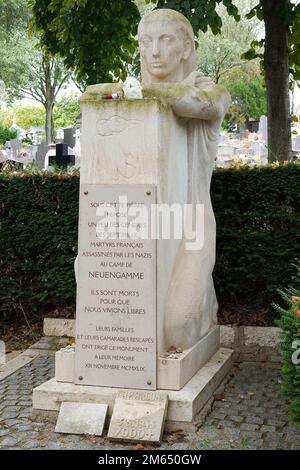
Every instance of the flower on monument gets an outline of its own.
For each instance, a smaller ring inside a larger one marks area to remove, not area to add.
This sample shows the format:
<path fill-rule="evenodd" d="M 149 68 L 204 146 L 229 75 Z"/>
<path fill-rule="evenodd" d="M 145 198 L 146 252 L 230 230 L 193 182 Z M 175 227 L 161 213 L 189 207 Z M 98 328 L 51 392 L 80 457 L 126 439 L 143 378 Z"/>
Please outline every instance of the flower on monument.
<path fill-rule="evenodd" d="M 139 81 L 134 77 L 127 77 L 124 84 L 123 88 L 124 96 L 125 99 L 141 99 L 143 98 L 142 91 L 142 87 Z"/>

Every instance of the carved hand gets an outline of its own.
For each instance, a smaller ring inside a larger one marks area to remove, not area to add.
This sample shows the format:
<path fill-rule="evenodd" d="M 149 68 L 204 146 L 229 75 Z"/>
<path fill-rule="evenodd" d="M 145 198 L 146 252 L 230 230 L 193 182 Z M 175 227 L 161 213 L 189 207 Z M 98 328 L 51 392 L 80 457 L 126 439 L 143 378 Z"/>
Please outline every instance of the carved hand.
<path fill-rule="evenodd" d="M 204 76 L 202 72 L 194 71 L 190 73 L 190 75 L 181 83 L 194 86 L 205 89 L 214 86 L 215 84 L 211 78 L 209 77 Z"/>

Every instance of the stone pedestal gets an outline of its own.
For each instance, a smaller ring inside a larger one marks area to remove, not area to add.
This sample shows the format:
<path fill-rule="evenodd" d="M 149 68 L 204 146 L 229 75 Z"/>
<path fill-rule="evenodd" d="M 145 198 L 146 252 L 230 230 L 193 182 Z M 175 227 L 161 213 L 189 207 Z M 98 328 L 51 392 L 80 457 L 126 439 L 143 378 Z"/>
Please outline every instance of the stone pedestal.
<path fill-rule="evenodd" d="M 161 390 L 181 390 L 190 380 L 207 362 L 219 349 L 220 345 L 220 327 L 216 326 L 203 338 L 191 348 L 180 353 L 166 354 L 158 356 L 157 361 L 157 388 Z M 73 383 L 75 380 L 75 348 L 68 347 L 56 352 L 55 359 L 55 378 L 57 382 Z"/>
<path fill-rule="evenodd" d="M 93 188 L 109 186 L 128 188 L 137 185 L 155 187 L 156 204 L 165 204 L 172 210 L 172 204 L 178 204 L 182 207 L 188 203 L 188 192 L 190 183 L 188 169 L 188 133 L 186 123 L 176 117 L 170 106 L 154 98 L 141 100 L 112 100 L 108 101 L 101 99 L 106 90 L 105 86 L 96 85 L 89 88 L 82 98 L 82 115 L 81 196 L 93 192 Z M 190 348 L 170 355 L 166 353 L 164 320 L 171 277 L 176 265 L 176 261 L 182 239 L 158 239 L 156 243 L 154 268 L 156 276 L 155 300 L 150 304 L 156 306 L 156 348 L 153 348 L 154 359 L 156 384 L 149 382 L 153 389 L 168 391 L 169 402 L 167 420 L 167 428 L 192 425 L 200 411 L 231 367 L 233 359 L 233 351 L 220 347 L 220 329 L 204 317 L 203 321 L 205 326 L 202 337 Z M 109 386 L 95 386 L 96 381 L 79 385 L 82 378 L 74 366 L 75 356 L 80 354 L 81 338 L 95 326 L 95 317 L 87 317 L 85 324 L 83 308 L 77 312 L 77 351 L 61 351 L 56 354 L 56 377 L 35 389 L 33 393 L 33 417 L 56 415 L 62 402 L 104 403 L 109 405 L 109 414 L 112 412 L 117 387 L 123 389 L 131 385 L 112 380 Z M 78 261 L 77 284 L 80 289 L 84 286 L 88 293 L 87 278 L 81 283 L 80 252 Z M 209 249 L 205 251 L 211 263 L 214 259 L 213 250 L 213 241 Z M 179 306 L 184 305 L 185 300 L 182 288 Z M 210 280 L 210 289 L 206 296 L 212 298 L 213 286 Z M 205 202 L 213 217 L 210 202 Z M 101 331 L 101 316 L 99 316 L 98 331 Z M 189 288 L 194 292 L 194 284 L 190 283 Z M 120 324 L 126 325 L 125 317 Z M 193 322 L 199 321 L 196 314 Z M 190 278 L 195 275 L 191 271 Z M 94 370 L 98 375 L 101 371 Z M 203 263 L 207 262 L 205 256 Z M 176 294 L 172 301 L 176 300 Z"/>
<path fill-rule="evenodd" d="M 140 184 L 156 186 L 156 204 L 167 204 L 171 206 L 176 203 L 182 206 L 187 203 L 188 185 L 187 138 L 186 126 L 177 119 L 170 106 L 164 105 L 158 100 L 154 99 L 134 100 L 103 100 L 102 97 L 105 92 L 105 85 L 95 85 L 89 87 L 81 99 L 82 113 L 82 149 L 80 181 L 81 185 L 89 184 L 104 185 L 135 185 Z M 164 240 L 158 239 L 157 244 L 156 266 L 157 280 L 157 350 L 159 355 L 165 352 L 164 337 L 164 316 L 166 296 L 180 241 L 176 239 Z"/>
<path fill-rule="evenodd" d="M 227 348 L 220 348 L 180 391 L 168 391 L 169 402 L 166 423 L 166 430 L 173 430 L 180 429 L 191 430 L 195 430 L 198 415 L 221 382 L 233 366 L 233 351 Z M 60 382 L 54 378 L 33 389 L 33 402 L 32 419 L 56 422 L 61 403 L 66 402 L 91 403 L 100 403 L 109 405 L 108 413 L 110 417 L 113 411 L 115 397 L 119 389 L 115 388 L 75 385 L 74 383 Z"/>

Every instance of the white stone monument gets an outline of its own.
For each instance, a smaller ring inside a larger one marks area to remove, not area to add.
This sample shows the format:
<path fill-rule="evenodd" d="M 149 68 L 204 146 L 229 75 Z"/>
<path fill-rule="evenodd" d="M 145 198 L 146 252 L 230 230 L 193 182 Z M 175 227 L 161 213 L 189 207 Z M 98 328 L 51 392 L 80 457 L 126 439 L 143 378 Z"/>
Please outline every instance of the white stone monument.
<path fill-rule="evenodd" d="M 81 98 L 82 115 L 79 242 L 77 274 L 76 352 L 67 352 L 66 364 L 72 362 L 64 381 L 63 367 L 58 365 L 59 376 L 34 390 L 34 410 L 57 411 L 59 401 L 93 400 L 112 405 L 118 388 L 132 388 L 148 390 L 169 390 L 169 406 L 166 425 L 191 422 L 232 365 L 232 351 L 221 348 L 216 313 L 218 308 L 212 277 L 215 260 L 216 225 L 210 198 L 210 182 L 218 145 L 220 127 L 230 102 L 228 92 L 197 71 L 193 29 L 188 20 L 178 12 L 168 9 L 151 11 L 141 21 L 138 32 L 141 58 L 142 86 L 143 99 L 104 99 L 122 94 L 122 84 L 103 84 L 90 86 Z M 118 196 L 127 195 L 129 205 L 145 207 L 155 203 L 169 209 L 188 207 L 184 220 L 188 221 L 200 214 L 201 226 L 192 241 L 186 230 L 179 238 L 138 240 L 135 245 L 121 244 L 119 240 L 98 242 L 96 233 L 97 217 L 91 210 L 104 204 L 114 205 L 121 214 Z M 125 309 L 120 305 L 131 292 Z M 62 361 L 62 351 L 56 355 Z M 120 261 L 118 269 L 114 263 Z"/>

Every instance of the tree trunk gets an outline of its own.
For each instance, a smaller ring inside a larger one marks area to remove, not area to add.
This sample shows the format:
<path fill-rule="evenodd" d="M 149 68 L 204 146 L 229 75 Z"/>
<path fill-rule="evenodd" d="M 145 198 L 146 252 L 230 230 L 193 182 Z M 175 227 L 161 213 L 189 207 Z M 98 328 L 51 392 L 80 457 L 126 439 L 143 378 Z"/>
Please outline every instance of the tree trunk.
<path fill-rule="evenodd" d="M 262 0 L 264 22 L 265 24 L 265 52 L 264 56 L 267 93 L 268 119 L 268 162 L 288 160 L 291 143 L 290 112 L 289 85 L 288 42 L 288 28 L 286 25 L 284 14 L 289 3 L 289 0 Z"/>
<path fill-rule="evenodd" d="M 53 116 L 53 112 L 54 102 L 46 102 L 44 105 L 46 115 L 45 126 L 46 142 L 48 145 L 53 142 L 54 134 Z"/>

